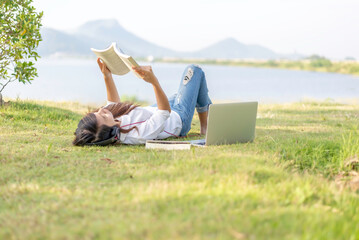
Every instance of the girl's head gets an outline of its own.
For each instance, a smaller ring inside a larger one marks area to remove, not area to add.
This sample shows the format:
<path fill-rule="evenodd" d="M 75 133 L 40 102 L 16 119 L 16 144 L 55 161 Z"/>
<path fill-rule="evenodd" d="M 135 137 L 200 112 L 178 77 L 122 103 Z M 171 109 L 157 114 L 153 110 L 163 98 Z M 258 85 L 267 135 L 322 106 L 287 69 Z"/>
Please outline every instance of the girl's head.
<path fill-rule="evenodd" d="M 123 133 L 127 133 L 137 127 L 133 127 L 127 130 L 120 129 L 119 123 L 114 119 L 126 114 L 127 114 L 138 106 L 131 103 L 116 103 L 97 110 L 84 116 L 80 121 L 75 132 L 75 138 L 72 145 L 81 146 L 106 140 L 113 137 L 115 127 L 119 128 L 119 132 Z"/>

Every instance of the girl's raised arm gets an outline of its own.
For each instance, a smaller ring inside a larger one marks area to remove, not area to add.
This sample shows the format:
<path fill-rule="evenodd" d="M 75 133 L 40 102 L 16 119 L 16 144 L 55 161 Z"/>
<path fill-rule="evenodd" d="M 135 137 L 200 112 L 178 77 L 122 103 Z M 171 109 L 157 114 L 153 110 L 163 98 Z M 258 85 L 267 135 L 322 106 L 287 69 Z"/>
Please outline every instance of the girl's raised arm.
<path fill-rule="evenodd" d="M 105 82 L 107 94 L 107 100 L 111 102 L 119 103 L 120 101 L 120 97 L 119 97 L 117 89 L 113 79 L 111 71 L 107 68 L 106 64 L 99 58 L 97 60 L 98 65 L 100 69 L 103 74 Z"/>

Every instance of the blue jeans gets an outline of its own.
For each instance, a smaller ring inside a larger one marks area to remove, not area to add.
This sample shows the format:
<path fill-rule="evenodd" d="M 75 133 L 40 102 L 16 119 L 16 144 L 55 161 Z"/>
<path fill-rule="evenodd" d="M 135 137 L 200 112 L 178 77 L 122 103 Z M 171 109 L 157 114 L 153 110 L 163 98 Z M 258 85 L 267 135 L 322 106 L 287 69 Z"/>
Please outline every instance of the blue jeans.
<path fill-rule="evenodd" d="M 171 109 L 179 114 L 181 118 L 182 122 L 182 129 L 179 136 L 186 136 L 191 128 L 191 124 L 195 110 L 196 109 L 198 113 L 207 112 L 209 108 L 209 106 L 212 102 L 208 94 L 208 90 L 205 75 L 200 67 L 194 64 L 187 66 L 182 76 L 179 88 L 177 93 L 172 96 L 168 99 Z"/>

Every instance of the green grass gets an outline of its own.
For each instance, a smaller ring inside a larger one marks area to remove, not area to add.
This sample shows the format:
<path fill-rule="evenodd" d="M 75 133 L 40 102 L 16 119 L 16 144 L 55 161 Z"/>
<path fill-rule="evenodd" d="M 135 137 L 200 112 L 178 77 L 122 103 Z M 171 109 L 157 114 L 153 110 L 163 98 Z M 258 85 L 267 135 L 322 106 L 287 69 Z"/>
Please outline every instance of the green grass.
<path fill-rule="evenodd" d="M 359 239 L 359 193 L 346 188 L 342 190 L 334 183 L 334 177 L 340 172 L 350 172 L 343 166 L 347 159 L 359 154 L 359 105 L 344 105 L 328 102 L 307 102 L 277 105 L 260 105 L 257 120 L 256 139 L 254 143 L 202 148 L 193 148 L 189 151 L 150 151 L 141 146 L 83 147 L 73 147 L 71 143 L 77 122 L 89 107 L 73 103 L 16 101 L 0 109 L 0 239 Z M 199 121 L 195 118 L 192 133 L 199 133 Z"/>

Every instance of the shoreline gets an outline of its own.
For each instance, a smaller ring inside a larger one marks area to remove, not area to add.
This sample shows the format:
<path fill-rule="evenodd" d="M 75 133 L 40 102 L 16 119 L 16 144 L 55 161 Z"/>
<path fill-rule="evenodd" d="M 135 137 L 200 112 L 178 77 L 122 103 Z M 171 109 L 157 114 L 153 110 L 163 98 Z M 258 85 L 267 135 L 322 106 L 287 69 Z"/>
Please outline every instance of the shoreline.
<path fill-rule="evenodd" d="M 314 59 L 292 60 L 267 60 L 245 59 L 216 59 L 194 58 L 172 58 L 168 57 L 156 58 L 150 60 L 144 57 L 135 57 L 136 61 L 150 64 L 159 63 L 188 64 L 218 65 L 219 66 L 230 66 L 234 67 L 238 66 L 243 67 L 248 67 L 272 69 L 282 69 L 300 71 L 332 73 L 345 74 L 359 77 L 359 61 L 333 61 L 324 58 Z M 49 56 L 40 58 L 40 61 L 53 60 L 96 60 L 96 58 L 92 56 Z"/>
<path fill-rule="evenodd" d="M 326 99 L 304 98 L 297 101 L 287 101 L 281 102 L 272 100 L 266 101 L 258 101 L 259 105 L 274 105 L 278 106 L 283 105 L 297 104 L 301 104 L 313 103 L 321 105 L 321 104 L 325 105 L 329 104 L 348 105 L 359 105 L 359 98 L 346 98 L 334 99 L 330 98 Z M 56 105 L 57 104 L 61 104 L 79 106 L 97 107 L 101 105 L 106 105 L 106 101 L 101 102 L 89 102 L 74 100 L 55 100 L 27 98 L 14 98 L 3 96 L 4 103 L 16 102 L 20 101 L 31 102 Z M 122 101 L 130 101 L 140 105 L 141 106 L 148 106 L 154 104 L 144 100 L 139 99 L 135 96 L 126 96 L 121 98 L 125 99 Z M 229 103 L 242 102 L 248 102 L 255 101 L 257 100 L 220 100 L 212 99 L 213 104 Z"/>
<path fill-rule="evenodd" d="M 359 77 L 359 62 L 355 61 L 331 61 L 327 59 L 311 60 L 248 60 L 244 60 L 208 59 L 172 59 L 160 58 L 155 60 L 155 62 L 168 63 L 190 63 L 211 65 L 232 66 L 253 67 L 258 68 L 281 69 L 303 71 L 319 72 L 332 73 L 345 74 Z"/>

